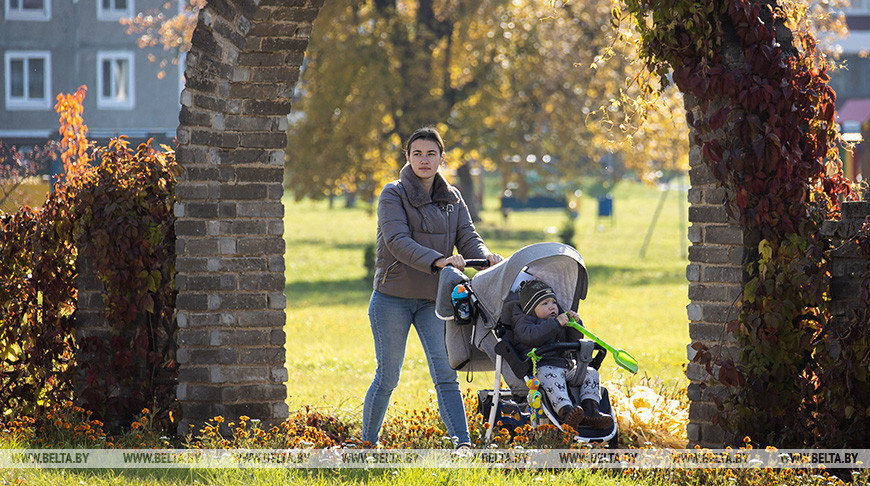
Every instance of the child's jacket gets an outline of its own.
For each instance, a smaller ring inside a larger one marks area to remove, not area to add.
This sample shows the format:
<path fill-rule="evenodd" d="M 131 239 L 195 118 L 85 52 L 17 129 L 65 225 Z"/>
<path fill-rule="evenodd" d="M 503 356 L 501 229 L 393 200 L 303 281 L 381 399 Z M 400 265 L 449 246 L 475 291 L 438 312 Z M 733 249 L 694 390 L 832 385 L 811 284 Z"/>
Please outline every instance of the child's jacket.
<path fill-rule="evenodd" d="M 540 319 L 532 315 L 525 314 L 522 310 L 518 299 L 505 302 L 505 308 L 502 315 L 511 331 L 505 337 L 513 344 L 520 356 L 524 356 L 534 348 L 556 342 L 574 342 L 583 337 L 581 333 L 571 328 L 561 326 L 555 318 Z M 538 366 L 553 366 L 568 369 L 574 367 L 574 361 L 559 354 L 547 354 L 538 362 Z"/>

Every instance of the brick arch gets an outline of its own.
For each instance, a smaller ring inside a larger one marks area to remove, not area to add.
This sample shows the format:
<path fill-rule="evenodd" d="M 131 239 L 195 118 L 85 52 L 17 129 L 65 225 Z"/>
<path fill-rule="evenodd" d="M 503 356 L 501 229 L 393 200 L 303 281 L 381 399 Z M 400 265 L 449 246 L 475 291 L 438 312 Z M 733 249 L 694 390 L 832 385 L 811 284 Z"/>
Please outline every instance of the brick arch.
<path fill-rule="evenodd" d="M 185 69 L 186 85 L 182 92 L 177 157 L 182 169 L 176 194 L 178 357 L 180 372 L 177 392 L 183 415 L 178 431 L 187 434 L 189 425 L 198 424 L 218 415 L 235 418 L 245 414 L 271 423 L 287 417 L 285 353 L 285 296 L 282 186 L 287 123 L 291 100 L 311 31 L 311 25 L 324 0 L 210 0 L 199 15 Z"/>
<path fill-rule="evenodd" d="M 189 425 L 201 423 L 219 414 L 232 419 L 245 414 L 271 423 L 288 417 L 286 402 L 284 260 L 282 186 L 288 113 L 314 20 L 324 0 L 210 0 L 199 16 L 185 70 L 186 86 L 182 93 L 177 158 L 182 168 L 176 195 L 178 355 L 180 369 L 177 393 L 184 414 L 178 432 L 187 434 Z M 696 143 L 690 151 L 689 232 L 689 333 L 688 356 L 694 356 L 693 343 L 703 344 L 713 349 L 726 348 L 736 357 L 735 342 L 724 333 L 725 324 L 736 317 L 744 281 L 744 261 L 753 244 L 722 206 L 728 195 L 718 186 Z M 688 364 L 690 410 L 689 443 L 715 447 L 728 440 L 712 420 L 716 412 L 710 394 L 723 392 L 721 387 L 701 388 L 708 376 L 701 365 Z M 687 95 L 687 109 L 698 108 Z M 870 207 L 862 206 L 856 213 L 870 213 Z"/>
<path fill-rule="evenodd" d="M 287 121 L 291 100 L 314 20 L 324 0 L 210 0 L 198 19 L 186 65 L 186 86 L 182 94 L 177 158 L 183 168 L 176 194 L 178 357 L 180 368 L 178 395 L 184 417 L 178 431 L 186 434 L 188 425 L 201 423 L 217 415 L 236 418 L 242 414 L 275 422 L 289 415 L 286 404 L 284 258 L 282 187 Z M 690 263 L 687 270 L 691 303 L 688 308 L 690 340 L 710 346 L 721 346 L 722 329 L 735 311 L 734 303 L 742 288 L 743 232 L 727 215 L 722 205 L 725 199 L 696 147 L 691 154 L 690 226 Z M 711 422 L 714 407 L 698 386 L 707 378 L 701 367 L 689 364 L 691 411 L 690 442 L 711 445 L 721 444 L 723 436 Z"/>

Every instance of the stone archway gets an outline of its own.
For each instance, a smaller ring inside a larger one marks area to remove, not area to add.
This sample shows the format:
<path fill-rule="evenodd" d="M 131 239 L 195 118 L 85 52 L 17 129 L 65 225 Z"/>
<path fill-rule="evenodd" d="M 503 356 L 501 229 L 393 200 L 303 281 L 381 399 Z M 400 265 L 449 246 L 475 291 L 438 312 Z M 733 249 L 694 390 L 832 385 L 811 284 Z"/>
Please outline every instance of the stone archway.
<path fill-rule="evenodd" d="M 282 187 L 287 118 L 312 26 L 324 0 L 209 0 L 198 20 L 187 59 L 186 86 L 182 94 L 177 159 L 184 170 L 177 187 L 176 214 L 177 253 L 179 397 L 183 415 L 178 431 L 187 434 L 188 425 L 201 423 L 219 415 L 235 418 L 245 415 L 275 422 L 289 415 L 286 403 L 284 257 Z M 721 346 L 724 326 L 736 310 L 735 303 L 742 289 L 744 248 L 742 231 L 726 214 L 722 204 L 725 198 L 696 148 L 691 149 L 690 231 L 688 315 L 691 341 L 712 346 Z M 702 396 L 699 384 L 707 378 L 702 367 L 690 364 L 687 373 L 692 380 L 689 437 L 691 444 L 721 445 L 723 437 L 711 421 L 716 407 Z"/>

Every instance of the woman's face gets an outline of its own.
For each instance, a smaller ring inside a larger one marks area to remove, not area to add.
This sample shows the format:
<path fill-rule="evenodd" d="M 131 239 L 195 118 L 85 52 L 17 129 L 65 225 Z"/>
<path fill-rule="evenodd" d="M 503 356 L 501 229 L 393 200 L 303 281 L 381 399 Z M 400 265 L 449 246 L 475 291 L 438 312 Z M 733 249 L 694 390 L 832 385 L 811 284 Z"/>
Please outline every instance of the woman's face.
<path fill-rule="evenodd" d="M 445 158 L 437 143 L 431 140 L 419 139 L 412 142 L 407 159 L 412 168 L 414 173 L 422 180 L 428 180 L 434 178 Z"/>

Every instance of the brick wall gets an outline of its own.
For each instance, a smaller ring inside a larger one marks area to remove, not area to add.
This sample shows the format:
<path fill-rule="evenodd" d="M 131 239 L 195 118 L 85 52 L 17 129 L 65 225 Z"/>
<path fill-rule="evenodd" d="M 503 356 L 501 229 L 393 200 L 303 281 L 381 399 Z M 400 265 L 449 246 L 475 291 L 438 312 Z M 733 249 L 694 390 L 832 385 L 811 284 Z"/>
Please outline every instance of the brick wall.
<path fill-rule="evenodd" d="M 720 386 L 709 387 L 702 391 L 702 384 L 710 377 L 703 365 L 691 362 L 696 352 L 692 345 L 703 344 L 714 354 L 725 353 L 737 357 L 736 341 L 725 332 L 725 324 L 738 316 L 743 280 L 744 237 L 742 228 L 728 215 L 724 206 L 726 194 L 723 189 L 717 186 L 708 165 L 699 159 L 698 148 L 693 148 L 691 158 L 689 201 L 689 216 L 690 226 L 688 234 L 691 243 L 687 270 L 690 303 L 687 307 L 690 341 L 687 350 L 688 359 L 687 376 L 690 380 L 688 394 L 690 401 L 688 433 L 690 444 L 711 447 L 722 443 L 724 439 L 722 429 L 712 423 L 715 407 L 709 394 L 724 395 L 725 390 Z"/>
<path fill-rule="evenodd" d="M 703 161 L 698 148 L 693 146 L 690 156 L 690 221 L 689 238 L 691 242 L 687 272 L 690 302 L 688 308 L 690 343 L 686 351 L 690 361 L 696 355 L 695 344 L 707 346 L 714 357 L 732 359 L 739 363 L 739 350 L 735 341 L 725 330 L 725 325 L 738 317 L 742 288 L 746 278 L 744 270 L 758 243 L 756 238 L 745 233 L 723 207 L 726 195 L 723 189 L 717 186 L 708 165 Z M 854 316 L 860 293 L 860 278 L 869 263 L 857 254 L 853 239 L 870 213 L 870 202 L 844 203 L 841 221 L 826 221 L 822 228 L 823 235 L 829 239 L 834 250 L 832 254 L 832 325 L 847 324 Z M 690 422 L 687 431 L 690 446 L 717 448 L 734 441 L 713 421 L 718 411 L 711 396 L 726 397 L 728 392 L 723 385 L 704 385 L 711 378 L 703 365 L 690 362 L 687 367 Z"/>
<path fill-rule="evenodd" d="M 96 278 L 84 250 L 84 245 L 79 244 L 79 254 L 76 260 L 76 274 L 75 283 L 77 291 L 77 307 L 75 313 L 75 339 L 79 347 L 76 353 L 76 363 L 86 362 L 92 358 L 82 349 L 81 344 L 85 338 L 98 337 L 108 342 L 111 336 L 111 332 L 104 317 L 104 306 L 102 302 L 103 285 Z M 86 379 L 83 372 L 79 369 L 75 378 L 75 395 L 79 396 Z M 113 425 L 110 420 L 104 420 L 110 428 Z"/>
<path fill-rule="evenodd" d="M 77 373 L 74 379 L 75 396 L 79 397 L 91 371 L 87 370 L 87 364 L 106 359 L 102 352 L 112 353 L 118 350 L 111 348 L 111 338 L 118 331 L 110 328 L 104 317 L 105 309 L 103 298 L 104 286 L 96 277 L 88 256 L 87 247 L 85 241 L 79 241 L 75 283 L 77 291 L 77 307 L 75 317 L 75 339 L 79 346 L 76 353 Z M 133 356 L 128 370 L 134 378 L 130 383 L 119 382 L 113 385 L 117 387 L 107 390 L 109 397 L 102 416 L 107 431 L 114 433 L 130 425 L 139 409 L 129 409 L 127 405 L 115 406 L 111 403 L 113 398 L 134 396 L 137 392 L 142 392 L 141 384 L 147 382 L 155 385 L 173 387 L 176 383 L 172 369 L 167 368 L 153 369 L 145 356 Z M 160 350 L 168 361 L 176 360 L 176 351 L 172 337 L 165 334 L 155 341 L 149 341 L 153 349 Z M 162 321 L 156 320 L 149 323 L 148 315 L 140 314 L 136 323 L 129 329 L 122 331 L 125 339 L 132 340 L 136 330 L 146 329 L 150 325 L 162 325 Z M 98 338 L 105 347 L 103 351 L 95 351 L 92 347 L 83 343 L 86 338 Z"/>
<path fill-rule="evenodd" d="M 832 251 L 831 274 L 832 278 L 831 289 L 832 304 L 830 324 L 832 328 L 848 327 L 860 303 L 861 277 L 868 267 L 868 262 L 858 254 L 856 243 L 854 239 L 858 234 L 865 221 L 870 215 L 870 202 L 848 202 L 843 204 L 841 221 L 826 221 L 822 227 L 823 235 L 831 241 Z"/>

